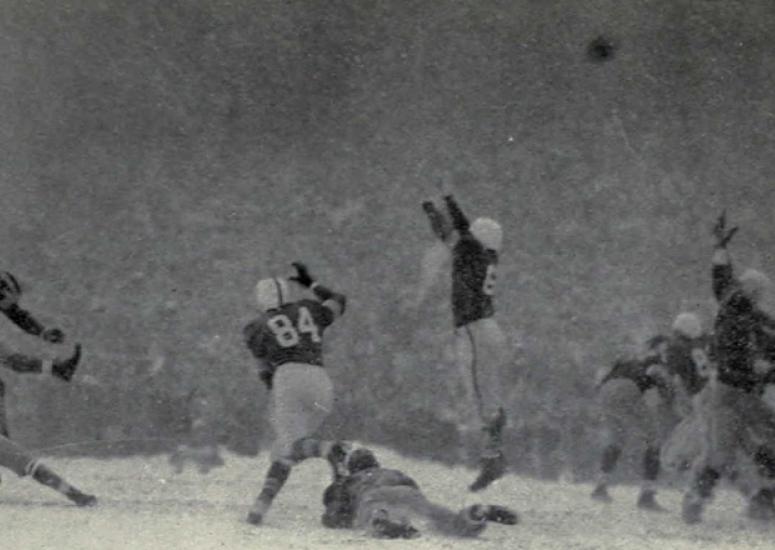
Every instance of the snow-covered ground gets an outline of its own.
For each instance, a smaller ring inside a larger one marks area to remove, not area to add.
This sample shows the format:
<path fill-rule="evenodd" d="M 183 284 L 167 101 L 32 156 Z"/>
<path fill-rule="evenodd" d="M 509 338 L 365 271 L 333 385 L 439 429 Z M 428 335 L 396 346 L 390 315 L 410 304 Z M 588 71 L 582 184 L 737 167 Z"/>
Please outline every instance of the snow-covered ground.
<path fill-rule="evenodd" d="M 775 524 L 762 525 L 741 517 L 742 500 L 735 492 L 721 491 L 700 526 L 686 527 L 678 516 L 680 493 L 665 489 L 659 496 L 671 513 L 654 515 L 634 509 L 635 488 L 614 488 L 615 505 L 602 505 L 589 500 L 590 485 L 553 483 L 508 476 L 480 495 L 473 496 L 464 491 L 474 472 L 405 458 L 385 449 L 377 452 L 384 465 L 401 468 L 416 479 L 432 499 L 456 509 L 476 501 L 503 503 L 520 511 L 521 524 L 513 527 L 492 525 L 476 540 L 447 539 L 425 532 L 420 539 L 409 541 L 370 540 L 358 532 L 327 530 L 318 523 L 322 508 L 320 499 L 328 474 L 327 464 L 312 460 L 296 468 L 262 528 L 247 525 L 243 520 L 268 465 L 265 453 L 255 459 L 226 455 L 226 465 L 203 476 L 191 468 L 176 477 L 163 456 L 105 460 L 51 457 L 46 462 L 75 484 L 100 496 L 99 507 L 79 510 L 50 490 L 6 472 L 0 489 L 0 548 L 11 550 L 159 549 L 164 550 L 209 549 L 401 548 L 411 546 L 420 549 L 463 548 L 486 549 L 614 549 L 618 548 L 689 549 L 729 549 L 774 548 Z"/>

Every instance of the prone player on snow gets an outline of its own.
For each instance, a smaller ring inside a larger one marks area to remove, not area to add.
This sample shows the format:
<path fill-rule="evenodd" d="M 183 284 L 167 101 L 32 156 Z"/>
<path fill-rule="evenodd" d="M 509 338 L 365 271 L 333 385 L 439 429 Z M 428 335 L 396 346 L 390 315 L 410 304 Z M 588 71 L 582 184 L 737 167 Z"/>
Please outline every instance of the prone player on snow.
<path fill-rule="evenodd" d="M 514 526 L 518 520 L 517 514 L 505 507 L 493 505 L 473 505 L 456 512 L 427 499 L 415 480 L 398 470 L 383 468 L 369 449 L 362 448 L 352 451 L 347 458 L 347 472 L 326 488 L 323 497 L 323 502 L 326 508 L 321 521 L 328 528 L 351 528 L 362 529 L 372 536 L 382 538 L 415 538 L 421 534 L 411 522 L 419 520 L 427 522 L 432 529 L 444 535 L 459 537 L 475 537 L 483 531 L 488 521 Z"/>

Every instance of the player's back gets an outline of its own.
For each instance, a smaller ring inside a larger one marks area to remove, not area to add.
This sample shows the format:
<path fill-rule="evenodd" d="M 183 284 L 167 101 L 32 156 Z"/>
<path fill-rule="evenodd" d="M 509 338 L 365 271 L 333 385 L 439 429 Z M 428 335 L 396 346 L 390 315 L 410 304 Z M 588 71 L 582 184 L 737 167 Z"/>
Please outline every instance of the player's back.
<path fill-rule="evenodd" d="M 334 313 L 318 301 L 308 298 L 284 304 L 268 311 L 245 328 L 246 341 L 248 346 L 256 357 L 262 359 L 273 369 L 285 363 L 294 362 L 323 366 L 322 347 L 322 337 L 325 330 L 334 320 Z"/>
<path fill-rule="evenodd" d="M 498 260 L 497 252 L 485 248 L 473 235 L 465 234 L 458 240 L 453 249 L 452 292 L 453 311 L 456 326 L 461 326 L 479 319 L 492 316 L 494 312 L 493 296 L 495 288 L 496 268 Z"/>

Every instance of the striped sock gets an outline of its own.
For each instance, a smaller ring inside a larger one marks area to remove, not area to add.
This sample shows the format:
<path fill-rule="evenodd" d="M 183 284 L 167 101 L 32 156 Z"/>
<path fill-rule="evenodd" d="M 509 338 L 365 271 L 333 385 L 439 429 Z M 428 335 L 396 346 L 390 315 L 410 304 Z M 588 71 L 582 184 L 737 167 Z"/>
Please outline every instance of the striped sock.
<path fill-rule="evenodd" d="M 280 491 L 289 477 L 291 469 L 291 465 L 284 461 L 277 460 L 272 463 L 267 474 L 261 491 L 255 502 L 252 512 L 257 513 L 262 516 L 268 511 L 274 499 Z"/>

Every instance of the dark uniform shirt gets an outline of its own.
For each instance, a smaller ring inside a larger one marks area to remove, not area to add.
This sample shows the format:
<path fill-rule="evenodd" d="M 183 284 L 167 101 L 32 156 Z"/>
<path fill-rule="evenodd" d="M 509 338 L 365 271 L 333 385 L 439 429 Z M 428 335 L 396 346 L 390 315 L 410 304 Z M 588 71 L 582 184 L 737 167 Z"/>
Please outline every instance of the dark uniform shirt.
<path fill-rule="evenodd" d="M 734 278 L 731 264 L 715 264 L 712 273 L 714 293 L 719 303 L 719 307 L 715 322 L 715 350 L 718 366 L 718 378 L 720 382 L 752 392 L 759 385 L 761 377 L 754 370 L 754 360 L 766 356 L 768 349 L 774 349 L 775 339 L 770 331 L 773 321 L 765 314 L 757 309 L 754 304 L 744 293 L 738 281 Z"/>
<path fill-rule="evenodd" d="M 455 326 L 460 327 L 483 318 L 494 316 L 494 308 L 493 297 L 496 279 L 496 268 L 498 261 L 497 252 L 486 248 L 469 231 L 463 231 L 453 249 L 452 282 L 452 303 Z"/>
<path fill-rule="evenodd" d="M 700 392 L 705 385 L 706 379 L 699 373 L 697 361 L 708 361 L 708 349 L 709 343 L 708 339 L 703 337 L 692 339 L 681 336 L 674 336 L 669 339 L 665 355 L 665 365 L 670 375 L 679 377 L 689 397 Z"/>
<path fill-rule="evenodd" d="M 248 324 L 244 330 L 246 344 L 256 358 L 263 360 L 272 372 L 283 363 L 293 362 L 323 366 L 322 347 L 322 338 L 324 330 L 333 322 L 335 315 L 329 308 L 314 300 L 305 299 L 289 303 L 268 311 L 262 316 Z"/>

